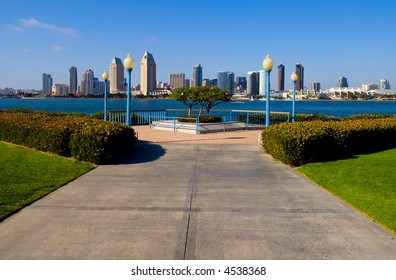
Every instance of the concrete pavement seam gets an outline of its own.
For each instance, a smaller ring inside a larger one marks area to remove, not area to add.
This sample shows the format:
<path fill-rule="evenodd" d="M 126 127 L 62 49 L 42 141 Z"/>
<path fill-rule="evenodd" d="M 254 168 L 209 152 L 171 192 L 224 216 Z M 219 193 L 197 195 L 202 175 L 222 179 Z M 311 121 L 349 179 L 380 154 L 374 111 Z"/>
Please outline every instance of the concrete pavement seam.
<path fill-rule="evenodd" d="M 198 158 L 198 143 L 195 148 L 195 160 L 193 178 L 193 182 L 191 192 L 190 200 L 189 205 L 188 216 L 186 232 L 185 237 L 185 244 L 184 249 L 183 260 L 186 260 L 186 256 L 188 243 L 188 236 L 189 232 L 191 215 L 192 209 L 192 205 L 194 193 L 195 186 L 196 180 L 196 174 Z"/>

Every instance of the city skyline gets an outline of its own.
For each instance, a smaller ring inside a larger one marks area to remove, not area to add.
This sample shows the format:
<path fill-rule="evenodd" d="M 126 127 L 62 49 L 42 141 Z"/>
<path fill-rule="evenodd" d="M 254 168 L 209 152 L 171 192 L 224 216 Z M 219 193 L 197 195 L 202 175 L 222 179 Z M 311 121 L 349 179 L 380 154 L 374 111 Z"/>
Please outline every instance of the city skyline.
<path fill-rule="evenodd" d="M 185 78 L 191 78 L 191 68 L 200 63 L 204 71 L 203 79 L 214 79 L 220 71 L 227 70 L 235 73 L 235 77 L 240 76 L 246 77 L 247 72 L 262 70 L 262 60 L 270 53 L 275 65 L 283 64 L 285 68 L 285 89 L 293 88 L 289 78 L 296 64 L 300 63 L 305 67 L 304 78 L 306 88 L 314 81 L 319 81 L 322 88 L 336 87 L 338 77 L 345 76 L 351 86 L 359 87 L 363 84 L 376 83 L 382 79 L 388 79 L 392 85 L 396 79 L 396 54 L 392 49 L 396 41 L 392 35 L 396 20 L 393 15 L 396 10 L 396 2 L 390 0 L 364 1 L 299 1 L 297 6 L 294 1 L 270 1 L 250 0 L 244 5 L 223 5 L 225 1 L 162 1 L 154 0 L 147 3 L 136 1 L 98 1 L 94 5 L 79 1 L 56 1 L 17 1 L 2 4 L 2 16 L 0 20 L 0 38 L 2 42 L 0 49 L 0 88 L 9 87 L 27 89 L 41 89 L 41 74 L 50 73 L 55 83 L 69 84 L 69 68 L 74 65 L 81 72 L 91 68 L 98 77 L 109 68 L 109 59 L 116 56 L 123 60 L 129 52 L 137 62 L 144 51 L 154 54 L 157 66 L 157 81 L 169 82 L 169 73 L 189 73 Z M 132 84 L 140 83 L 140 69 L 136 66 L 132 73 Z M 271 84 L 276 88 L 277 76 L 274 68 L 271 74 Z M 147 11 L 160 12 L 161 16 L 147 16 Z M 128 18 L 120 11 L 132 13 Z M 51 12 L 54 10 L 60 11 L 64 16 Z M 300 16 L 298 21 L 291 21 L 296 15 Z M 178 32 L 174 32 L 174 26 L 178 26 Z M 378 17 L 382 20 L 367 20 Z M 114 18 L 111 14 L 121 14 Z"/>

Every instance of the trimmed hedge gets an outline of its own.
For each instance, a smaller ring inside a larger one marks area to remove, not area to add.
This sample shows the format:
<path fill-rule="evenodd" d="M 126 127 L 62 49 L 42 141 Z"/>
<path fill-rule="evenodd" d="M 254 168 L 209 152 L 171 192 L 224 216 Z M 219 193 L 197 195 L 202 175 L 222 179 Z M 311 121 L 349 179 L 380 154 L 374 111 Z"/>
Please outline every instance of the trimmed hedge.
<path fill-rule="evenodd" d="M 275 158 L 293 166 L 299 166 L 308 163 L 342 158 L 360 153 L 365 153 L 389 148 L 396 147 L 396 117 L 382 118 L 366 119 L 362 118 L 352 119 L 347 119 L 340 121 L 319 121 L 288 123 L 284 123 L 272 126 L 263 130 L 262 136 L 263 146 L 265 150 Z"/>
<path fill-rule="evenodd" d="M 196 119 L 194 118 L 199 118 L 199 122 L 202 123 L 214 123 L 223 122 L 223 120 L 221 116 L 217 116 L 203 115 L 199 116 L 195 115 L 179 115 L 178 119 L 176 119 L 180 122 L 192 123 L 196 123 Z M 195 119 L 192 119 L 193 118 Z"/>
<path fill-rule="evenodd" d="M 132 149 L 135 138 L 134 130 L 131 128 L 119 123 L 106 122 L 86 116 L 26 110 L 12 110 L 8 111 L 0 111 L 0 140 L 28 147 L 39 150 L 53 153 L 68 157 L 72 156 L 77 159 L 98 164 L 110 163 L 117 156 Z"/>

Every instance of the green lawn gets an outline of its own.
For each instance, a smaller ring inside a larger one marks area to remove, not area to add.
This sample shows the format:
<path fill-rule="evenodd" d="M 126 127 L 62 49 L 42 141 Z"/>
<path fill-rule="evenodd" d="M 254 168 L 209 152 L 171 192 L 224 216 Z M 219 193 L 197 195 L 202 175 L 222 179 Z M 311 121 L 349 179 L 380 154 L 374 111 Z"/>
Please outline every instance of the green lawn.
<path fill-rule="evenodd" d="M 0 141 L 0 221 L 33 202 L 77 177 L 94 168 L 94 165 L 87 163 L 61 157 L 5 143 Z"/>
<path fill-rule="evenodd" d="M 297 169 L 307 176 L 315 182 L 336 195 L 348 203 L 366 214 L 395 233 L 396 227 L 396 149 L 393 149 L 366 155 L 360 155 L 355 158 L 330 162 L 307 164 Z"/>

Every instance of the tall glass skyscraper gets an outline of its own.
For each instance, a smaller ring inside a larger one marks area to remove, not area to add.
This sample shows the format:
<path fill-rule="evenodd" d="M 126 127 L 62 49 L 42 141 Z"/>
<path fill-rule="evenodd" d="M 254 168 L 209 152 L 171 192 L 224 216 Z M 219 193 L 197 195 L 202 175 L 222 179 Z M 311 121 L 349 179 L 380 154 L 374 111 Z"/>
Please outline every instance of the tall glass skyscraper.
<path fill-rule="evenodd" d="M 277 91 L 284 91 L 285 75 L 285 68 L 283 64 L 279 64 L 278 67 L 278 76 L 277 87 Z"/>
<path fill-rule="evenodd" d="M 69 82 L 70 80 L 69 87 L 69 93 L 72 94 L 76 94 L 78 90 L 77 86 L 78 86 L 77 69 L 76 67 L 72 66 L 69 70 Z"/>
<path fill-rule="evenodd" d="M 338 87 L 341 88 L 347 88 L 348 86 L 347 78 L 342 76 L 340 78 L 339 76 L 338 83 Z"/>
<path fill-rule="evenodd" d="M 220 88 L 228 91 L 228 93 L 232 95 L 234 92 L 234 73 L 229 71 L 222 71 L 217 73 L 217 86 Z"/>
<path fill-rule="evenodd" d="M 146 51 L 143 56 L 141 63 L 141 93 L 145 95 L 149 94 L 156 89 L 156 64 L 152 54 Z"/>
<path fill-rule="evenodd" d="M 247 72 L 247 78 L 246 76 L 247 83 L 246 94 L 251 95 L 258 95 L 259 93 L 259 89 L 260 73 L 257 71 L 251 71 Z"/>
<path fill-rule="evenodd" d="M 124 67 L 122 62 L 120 58 L 114 57 L 110 65 L 110 93 L 125 92 L 124 79 Z"/>
<path fill-rule="evenodd" d="M 192 83 L 192 87 L 202 86 L 202 68 L 200 64 L 197 64 L 193 69 Z"/>
<path fill-rule="evenodd" d="M 303 90 L 304 88 L 304 68 L 300 63 L 296 64 L 296 68 L 295 73 L 297 74 L 298 78 L 296 82 L 296 90 L 299 91 Z"/>
<path fill-rule="evenodd" d="M 52 92 L 52 88 L 53 80 L 50 74 L 46 73 L 43 73 L 42 78 L 42 90 L 44 94 L 51 94 Z"/>

